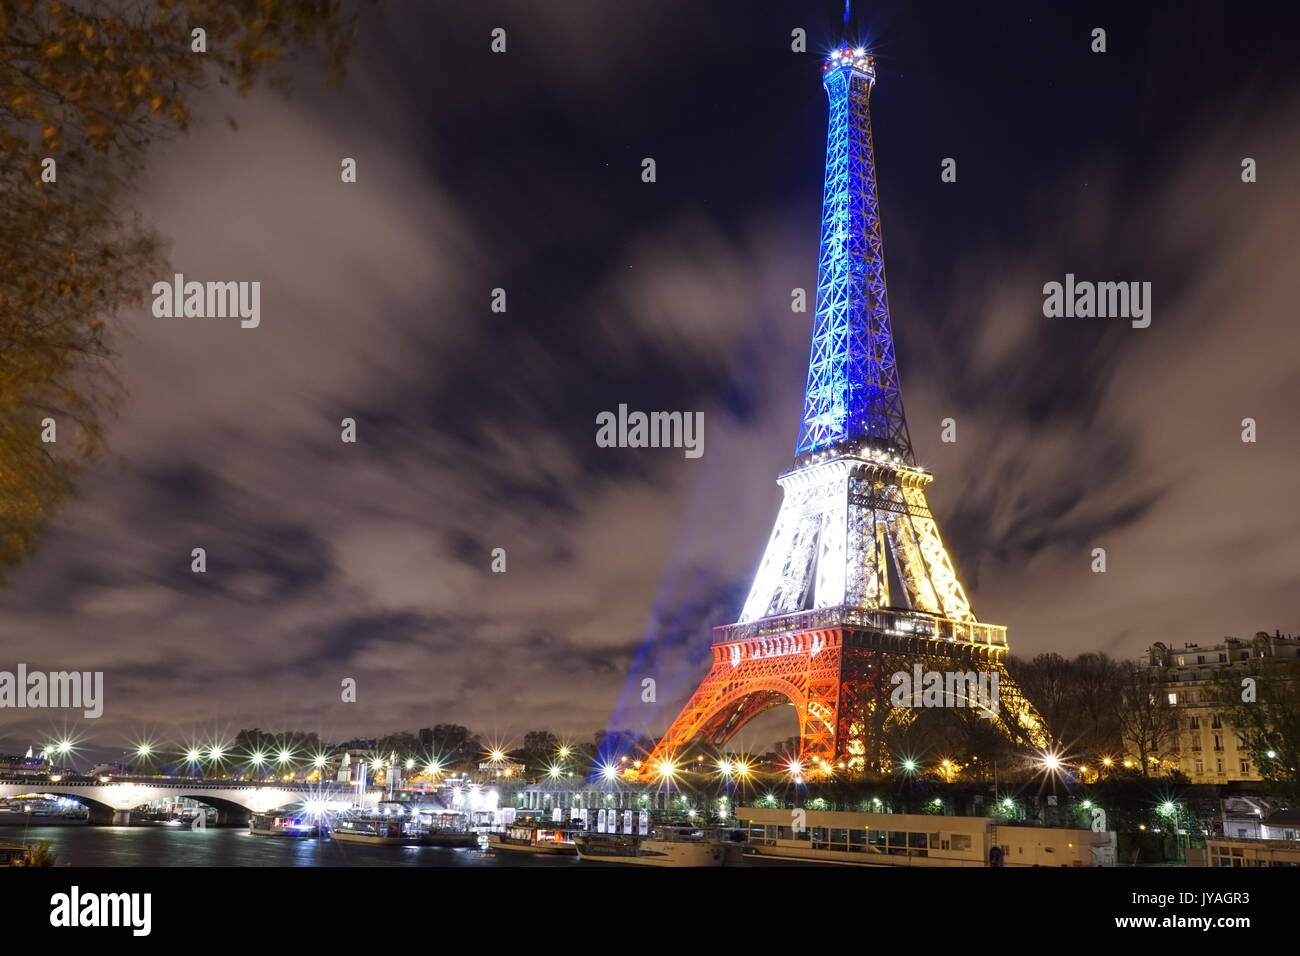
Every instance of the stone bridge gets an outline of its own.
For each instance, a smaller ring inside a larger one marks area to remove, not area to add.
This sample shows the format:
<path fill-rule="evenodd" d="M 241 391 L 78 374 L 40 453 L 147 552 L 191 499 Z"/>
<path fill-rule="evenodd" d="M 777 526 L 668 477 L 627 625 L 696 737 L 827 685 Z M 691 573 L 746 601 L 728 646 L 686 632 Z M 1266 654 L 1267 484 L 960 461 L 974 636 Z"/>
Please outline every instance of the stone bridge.
<path fill-rule="evenodd" d="M 217 809 L 217 825 L 238 825 L 246 822 L 250 814 L 265 812 L 275 808 L 317 801 L 343 801 L 373 807 L 380 800 L 381 790 L 368 791 L 360 798 L 355 787 L 343 785 L 311 785 L 301 784 L 207 781 L 178 778 L 116 777 L 104 782 L 97 780 L 55 780 L 40 775 L 36 777 L 0 778 L 0 798 L 11 798 L 27 794 L 47 794 L 74 799 L 88 807 L 91 823 L 121 825 L 129 824 L 131 809 L 159 799 L 189 799 Z"/>

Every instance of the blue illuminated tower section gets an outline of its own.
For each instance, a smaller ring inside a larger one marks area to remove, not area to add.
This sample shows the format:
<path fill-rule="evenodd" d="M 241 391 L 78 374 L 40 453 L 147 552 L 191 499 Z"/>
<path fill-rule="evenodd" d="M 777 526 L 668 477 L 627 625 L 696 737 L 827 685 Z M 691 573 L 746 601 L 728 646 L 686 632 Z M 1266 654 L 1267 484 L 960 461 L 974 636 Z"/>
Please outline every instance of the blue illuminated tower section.
<path fill-rule="evenodd" d="M 862 49 L 842 48 L 833 52 L 823 64 L 823 84 L 830 100 L 816 309 L 806 395 L 796 454 L 806 455 L 834 447 L 871 448 L 914 464 L 901 396 L 888 305 L 869 101 L 876 80 L 873 58 Z"/>

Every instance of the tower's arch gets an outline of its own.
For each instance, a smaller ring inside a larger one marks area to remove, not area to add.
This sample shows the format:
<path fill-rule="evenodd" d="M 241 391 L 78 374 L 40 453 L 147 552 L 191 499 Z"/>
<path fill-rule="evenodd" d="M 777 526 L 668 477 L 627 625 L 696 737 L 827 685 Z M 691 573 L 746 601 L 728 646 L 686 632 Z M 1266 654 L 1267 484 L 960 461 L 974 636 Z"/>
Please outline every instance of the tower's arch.
<path fill-rule="evenodd" d="M 725 745 L 747 724 L 762 713 L 786 704 L 793 705 L 799 717 L 799 730 L 802 735 L 807 705 L 806 697 L 793 682 L 779 678 L 773 678 L 736 687 L 701 714 L 699 730 L 695 736 L 706 743 L 716 746 Z"/>

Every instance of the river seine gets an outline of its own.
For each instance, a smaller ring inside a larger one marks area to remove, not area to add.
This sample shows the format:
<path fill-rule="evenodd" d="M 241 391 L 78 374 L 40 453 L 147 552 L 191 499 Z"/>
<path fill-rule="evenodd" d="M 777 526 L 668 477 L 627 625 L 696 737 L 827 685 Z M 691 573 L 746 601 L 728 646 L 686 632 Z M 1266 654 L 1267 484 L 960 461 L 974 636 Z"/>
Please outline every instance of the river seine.
<path fill-rule="evenodd" d="M 0 843 L 30 843 L 49 840 L 58 865 L 148 867 L 266 867 L 289 866 L 330 867 L 401 866 L 530 866 L 559 867 L 580 865 L 576 856 L 547 856 L 432 847 L 390 847 L 335 843 L 331 840 L 293 839 L 250 835 L 244 828 L 210 828 L 201 831 L 153 826 L 115 827 L 82 826 L 24 827 L 0 827 Z"/>

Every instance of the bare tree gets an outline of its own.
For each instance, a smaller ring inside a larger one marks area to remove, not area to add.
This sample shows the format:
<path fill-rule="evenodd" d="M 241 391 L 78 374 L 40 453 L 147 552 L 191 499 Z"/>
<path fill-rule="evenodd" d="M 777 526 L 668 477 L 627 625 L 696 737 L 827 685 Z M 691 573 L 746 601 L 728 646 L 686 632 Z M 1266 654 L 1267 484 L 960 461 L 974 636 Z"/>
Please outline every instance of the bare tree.
<path fill-rule="evenodd" d="M 1160 673 L 1140 663 L 1125 662 L 1120 665 L 1119 683 L 1116 698 L 1116 717 L 1124 742 L 1136 750 L 1142 776 L 1148 776 L 1152 758 L 1161 759 L 1172 751 L 1177 741 L 1177 712 L 1168 700 L 1164 679 Z"/>

